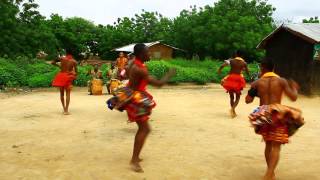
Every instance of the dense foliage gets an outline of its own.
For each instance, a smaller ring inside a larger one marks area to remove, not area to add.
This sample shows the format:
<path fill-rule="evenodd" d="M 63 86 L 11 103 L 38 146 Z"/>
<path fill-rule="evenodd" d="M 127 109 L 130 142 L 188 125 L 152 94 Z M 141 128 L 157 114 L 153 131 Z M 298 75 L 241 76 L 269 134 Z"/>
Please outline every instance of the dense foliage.
<path fill-rule="evenodd" d="M 19 58 L 13 59 L 8 59 L 0 58 L 0 84 L 9 87 L 27 86 L 32 88 L 41 87 L 50 87 L 54 76 L 58 73 L 59 69 L 56 67 L 46 63 L 46 62 L 34 59 L 23 58 Z M 211 83 L 209 82 L 219 83 L 222 78 L 227 74 L 228 69 L 225 69 L 221 75 L 217 75 L 217 71 L 222 62 L 210 60 L 200 61 L 191 61 L 180 59 L 176 59 L 172 60 L 160 61 L 157 60 L 148 62 L 147 65 L 151 75 L 160 78 L 167 72 L 169 68 L 177 68 L 177 74 L 171 81 L 171 83 L 182 83 L 187 82 L 200 84 Z M 91 66 L 78 66 L 78 76 L 74 83 L 77 86 L 87 86 L 87 81 L 91 78 L 87 74 L 88 71 L 94 67 Z M 104 77 L 104 82 L 107 82 L 106 74 L 110 67 L 111 66 L 105 64 L 101 67 Z M 258 71 L 256 63 L 249 66 L 252 73 L 256 73 Z M 249 76 L 246 80 L 250 80 Z"/>
<path fill-rule="evenodd" d="M 73 49 L 75 54 L 82 52 L 88 52 L 97 53 L 104 59 L 113 59 L 114 55 L 110 50 L 114 48 L 134 42 L 146 42 L 162 40 L 166 43 L 187 50 L 186 56 L 191 57 L 196 54 L 202 59 L 209 57 L 220 59 L 228 58 L 235 49 L 241 49 L 245 51 L 247 55 L 247 59 L 252 61 L 257 60 L 262 56 L 261 52 L 257 52 L 255 48 L 259 41 L 273 29 L 273 23 L 272 14 L 275 9 L 264 0 L 221 0 L 216 3 L 200 8 L 192 6 L 189 10 L 183 10 L 178 17 L 171 19 L 167 18 L 156 12 L 149 12 L 143 11 L 131 18 L 127 17 L 118 19 L 113 25 L 97 25 L 85 19 L 76 17 L 64 19 L 57 14 L 52 14 L 50 18 L 45 18 L 37 11 L 38 5 L 32 0 L 1 0 L 0 3 L 0 57 L 6 56 L 10 57 L 19 56 L 35 56 L 37 52 L 44 51 L 49 54 L 49 58 L 54 58 L 61 49 L 68 48 Z"/>
<path fill-rule="evenodd" d="M 308 19 L 303 19 L 303 23 L 320 23 L 319 17 L 317 15 L 316 17 L 312 17 Z"/>

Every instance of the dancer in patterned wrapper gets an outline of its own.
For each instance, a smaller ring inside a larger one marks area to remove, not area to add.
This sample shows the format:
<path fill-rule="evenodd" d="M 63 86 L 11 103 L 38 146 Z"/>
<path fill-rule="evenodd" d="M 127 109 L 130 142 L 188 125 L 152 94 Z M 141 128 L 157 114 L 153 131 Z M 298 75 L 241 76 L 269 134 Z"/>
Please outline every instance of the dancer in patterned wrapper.
<path fill-rule="evenodd" d="M 242 73 L 243 71 L 247 71 L 246 72 L 249 77 L 249 70 L 247 64 L 243 58 L 242 57 L 242 52 L 238 50 L 234 53 L 233 58 L 226 60 L 224 64 L 219 68 L 218 73 L 219 74 L 221 74 L 222 69 L 227 66 L 228 66 L 232 67 L 229 73 L 221 82 L 221 84 L 229 94 L 230 98 L 230 104 L 231 108 L 230 113 L 232 118 L 235 118 L 237 115 L 235 110 L 239 103 L 241 95 L 242 90 L 246 87 L 246 82 Z"/>
<path fill-rule="evenodd" d="M 298 84 L 291 80 L 287 81 L 286 79 L 280 77 L 273 72 L 274 66 L 271 60 L 264 59 L 261 64 L 261 78 L 254 82 L 253 82 L 246 98 L 246 103 L 252 103 L 255 97 L 260 98 L 260 106 L 250 114 L 249 119 L 257 134 L 262 135 L 266 145 L 265 150 L 265 157 L 267 165 L 267 170 L 263 180 L 275 180 L 275 170 L 279 160 L 281 145 L 288 143 L 289 137 L 293 135 L 304 123 L 301 111 L 295 108 L 281 105 L 282 97 L 283 94 L 287 95 L 292 101 L 296 101 L 298 96 Z"/>
<path fill-rule="evenodd" d="M 108 107 L 111 109 L 116 109 L 120 111 L 126 111 L 128 115 L 129 122 L 135 122 L 138 126 L 138 130 L 136 134 L 135 139 L 132 158 L 130 163 L 133 171 L 138 172 L 144 172 L 140 164 L 141 160 L 140 155 L 141 150 L 150 131 L 150 127 L 148 121 L 152 110 L 156 105 L 152 97 L 146 90 L 148 84 L 153 86 L 160 87 L 166 84 L 176 73 L 175 69 L 170 69 L 168 73 L 160 80 L 158 80 L 149 75 L 147 67 L 144 63 L 150 59 L 149 55 L 149 51 L 147 46 L 143 44 L 137 44 L 134 48 L 135 60 L 128 69 L 127 75 L 128 73 L 129 82 L 128 86 L 119 89 L 115 92 L 115 96 L 107 101 Z"/>

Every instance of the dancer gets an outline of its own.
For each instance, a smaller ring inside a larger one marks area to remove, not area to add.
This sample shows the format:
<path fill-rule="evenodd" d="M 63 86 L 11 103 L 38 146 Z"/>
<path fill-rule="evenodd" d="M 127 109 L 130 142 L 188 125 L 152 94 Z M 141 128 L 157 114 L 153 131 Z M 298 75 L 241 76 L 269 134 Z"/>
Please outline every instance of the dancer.
<path fill-rule="evenodd" d="M 116 79 L 118 78 L 118 69 L 116 65 L 114 64 L 116 63 L 111 63 L 111 67 L 107 73 L 107 76 L 108 80 L 106 86 L 107 86 L 108 94 L 112 94 L 115 88 L 116 90 L 117 88 L 120 84 L 120 80 Z"/>
<path fill-rule="evenodd" d="M 232 118 L 235 118 L 237 115 L 235 110 L 239 103 L 241 95 L 241 92 L 246 85 L 246 82 L 243 76 L 242 72 L 245 71 L 249 77 L 249 70 L 247 64 L 243 58 L 242 59 L 242 54 L 240 51 L 236 51 L 234 54 L 232 59 L 226 60 L 224 64 L 219 68 L 218 73 L 219 74 L 221 74 L 222 69 L 230 65 L 231 67 L 231 71 L 230 69 L 229 75 L 224 78 L 221 83 L 222 85 L 226 90 L 230 97 L 230 102 L 231 108 L 230 113 Z"/>
<path fill-rule="evenodd" d="M 72 82 L 76 79 L 77 73 L 77 63 L 75 59 L 73 58 L 71 50 L 67 49 L 66 50 L 66 56 L 64 57 L 59 58 L 53 61 L 52 64 L 59 67 L 61 71 L 57 74 L 52 83 L 52 86 L 57 87 L 60 89 L 60 98 L 63 108 L 63 114 L 65 115 L 69 115 L 70 94 L 71 92 L 72 86 Z M 60 66 L 56 63 L 59 61 L 61 62 Z M 66 100 L 64 97 L 65 93 L 66 95 Z"/>
<path fill-rule="evenodd" d="M 267 165 L 267 171 L 264 177 L 264 180 L 275 180 L 275 170 L 279 160 L 281 145 L 288 143 L 289 137 L 293 135 L 304 123 L 302 116 L 302 112 L 300 110 L 287 106 L 281 105 L 282 95 L 285 94 L 293 101 L 297 100 L 299 85 L 292 80 L 288 81 L 273 72 L 274 66 L 270 60 L 264 59 L 261 64 L 261 78 L 253 83 L 251 89 L 250 89 L 246 98 L 246 103 L 252 103 L 255 97 L 260 97 L 260 105 L 249 117 L 251 123 L 255 129 L 255 133 L 262 135 L 266 145 L 265 150 L 265 157 Z"/>
<path fill-rule="evenodd" d="M 149 84 L 153 86 L 160 87 L 166 84 L 170 78 L 174 76 L 176 72 L 174 69 L 170 69 L 168 73 L 160 80 L 158 80 L 149 75 L 147 68 L 144 63 L 150 59 L 149 55 L 149 51 L 146 45 L 142 44 L 137 44 L 134 48 L 134 53 L 136 57 L 132 65 L 128 74 L 129 78 L 129 82 L 128 86 L 120 89 L 115 92 L 115 96 L 107 101 L 108 105 L 110 109 L 116 109 L 121 111 L 126 110 L 128 115 L 129 122 L 135 122 L 138 126 L 138 130 L 136 134 L 135 139 L 132 158 L 130 163 L 132 168 L 135 172 L 144 172 L 140 164 L 141 160 L 140 155 L 141 150 L 150 131 L 150 127 L 148 121 L 151 114 L 152 109 L 157 105 L 153 100 L 153 98 L 146 90 L 147 85 Z"/>
<path fill-rule="evenodd" d="M 122 51 L 121 53 L 120 51 L 119 56 L 116 61 L 116 63 L 118 70 L 118 77 L 119 75 L 118 79 L 121 80 L 122 80 L 122 77 L 124 72 L 123 72 L 128 63 L 128 59 L 127 59 L 125 54 Z"/>

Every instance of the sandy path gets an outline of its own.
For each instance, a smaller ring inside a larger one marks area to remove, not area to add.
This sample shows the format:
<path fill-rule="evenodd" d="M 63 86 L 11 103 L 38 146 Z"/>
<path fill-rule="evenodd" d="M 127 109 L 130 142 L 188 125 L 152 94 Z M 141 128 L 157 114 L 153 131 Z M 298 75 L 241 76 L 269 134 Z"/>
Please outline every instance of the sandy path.
<path fill-rule="evenodd" d="M 31 94 L 0 99 L 1 108 L 0 113 L 0 179 L 59 179 L 74 180 L 83 179 L 87 180 L 122 179 L 138 180 L 147 179 L 180 179 L 257 180 L 263 175 L 265 168 L 263 153 L 263 144 L 260 137 L 254 134 L 247 120 L 247 115 L 257 104 L 250 105 L 240 104 L 239 111 L 240 116 L 234 120 L 229 119 L 228 113 L 227 95 L 216 84 L 209 87 L 170 87 L 150 90 L 158 104 L 153 114 L 151 123 L 153 130 L 142 153 L 144 159 L 143 166 L 145 170 L 145 174 L 137 174 L 130 171 L 128 164 L 131 154 L 134 134 L 136 129 L 135 124 L 126 124 L 126 114 L 107 110 L 104 103 L 108 96 L 87 96 L 86 89 L 76 89 L 72 95 L 71 116 L 62 116 L 57 92 L 51 91 L 36 92 Z M 319 112 L 320 98 L 308 98 L 302 97 L 296 104 L 287 104 L 303 108 L 307 123 L 292 139 L 291 143 L 282 148 L 282 157 L 278 170 L 279 180 L 313 180 L 320 179 L 320 131 Z"/>

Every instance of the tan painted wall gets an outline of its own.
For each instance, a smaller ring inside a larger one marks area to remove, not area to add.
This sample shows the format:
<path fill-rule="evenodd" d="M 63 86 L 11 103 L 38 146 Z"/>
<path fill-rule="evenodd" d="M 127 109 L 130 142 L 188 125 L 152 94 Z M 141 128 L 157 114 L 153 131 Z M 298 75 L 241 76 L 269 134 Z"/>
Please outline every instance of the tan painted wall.
<path fill-rule="evenodd" d="M 164 45 L 160 44 L 159 44 L 149 47 L 150 55 L 151 55 L 151 59 L 172 59 L 173 53 L 173 49 Z"/>

